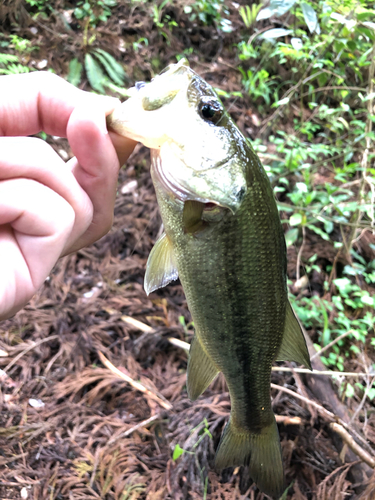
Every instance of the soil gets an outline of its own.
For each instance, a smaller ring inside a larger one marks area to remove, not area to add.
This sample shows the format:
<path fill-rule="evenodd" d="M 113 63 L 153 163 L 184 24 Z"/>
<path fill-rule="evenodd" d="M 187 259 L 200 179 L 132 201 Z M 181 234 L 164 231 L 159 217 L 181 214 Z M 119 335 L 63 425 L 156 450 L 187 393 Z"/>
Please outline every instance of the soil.
<path fill-rule="evenodd" d="M 113 229 L 92 246 L 60 260 L 40 291 L 24 309 L 0 325 L 0 495 L 1 499 L 65 500 L 186 499 L 261 500 L 265 497 L 252 482 L 246 467 L 227 469 L 218 475 L 213 468 L 214 453 L 230 411 L 230 401 L 225 382 L 220 376 L 196 402 L 189 401 L 185 388 L 187 355 L 185 350 L 171 343 L 170 338 L 190 343 L 193 333 L 184 293 L 178 281 L 147 297 L 142 287 L 147 257 L 160 232 L 161 221 L 149 172 L 149 152 L 138 145 L 136 151 L 120 174 Z M 148 80 L 185 50 L 193 48 L 189 58 L 192 67 L 211 84 L 228 92 L 241 90 L 241 79 L 233 53 L 233 44 L 240 40 L 240 24 L 236 6 L 228 3 L 235 32 L 226 35 L 212 26 L 202 26 L 190 20 L 179 3 L 168 4 L 164 12 L 180 25 L 171 31 L 167 25 L 158 29 L 151 15 L 151 3 L 118 1 L 107 21 L 88 31 L 96 37 L 93 45 L 108 51 L 125 66 L 129 86 L 140 80 Z M 326 417 L 312 406 L 276 389 L 272 389 L 273 409 L 277 416 L 299 417 L 297 425 L 288 419 L 278 425 L 289 491 L 284 498 L 292 500 L 334 500 L 375 498 L 375 480 L 367 468 L 360 479 L 351 472 L 355 464 L 363 464 L 357 456 L 351 462 L 335 442 Z M 83 29 L 72 15 L 73 3 L 55 0 L 48 19 L 35 15 L 36 10 L 19 1 L 6 0 L 1 8 L 3 35 L 14 34 L 30 39 L 40 50 L 24 55 L 24 63 L 36 68 L 46 59 L 46 68 L 67 76 L 69 61 L 74 57 L 83 58 Z M 244 97 L 223 99 L 243 133 L 255 139 L 271 110 L 260 114 L 255 103 Z M 322 264 L 345 265 L 345 257 L 338 255 L 334 247 L 308 231 L 302 262 L 317 253 Z M 273 372 L 272 382 L 315 401 L 311 386 L 297 373 Z M 375 409 L 367 400 L 353 423 L 370 445 L 375 446 Z M 149 390 L 145 393 L 135 388 L 105 366 L 101 354 L 125 375 Z M 72 154 L 65 140 L 48 137 L 48 141 L 65 159 Z M 295 286 L 298 247 L 289 249 L 289 276 Z M 321 275 L 310 276 L 310 293 L 324 294 Z M 370 234 L 357 246 L 367 260 L 371 258 Z M 361 401 L 341 397 L 350 417 Z M 350 359 L 344 368 L 349 371 L 363 371 L 362 360 Z M 143 37 L 149 41 L 134 51 L 133 43 Z M 335 413 L 329 401 L 316 401 Z M 309 330 L 310 337 L 315 341 L 318 333 Z M 83 81 L 80 87 L 89 90 L 87 82 Z M 141 323 L 131 324 L 129 317 Z M 176 452 L 186 450 L 176 459 Z"/>

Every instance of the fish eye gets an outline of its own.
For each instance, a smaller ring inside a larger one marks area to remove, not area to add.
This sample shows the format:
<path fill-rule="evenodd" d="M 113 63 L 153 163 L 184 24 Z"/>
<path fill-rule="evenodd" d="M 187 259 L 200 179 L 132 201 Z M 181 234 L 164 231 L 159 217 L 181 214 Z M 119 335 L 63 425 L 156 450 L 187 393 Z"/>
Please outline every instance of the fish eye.
<path fill-rule="evenodd" d="M 199 104 L 198 108 L 201 116 L 204 120 L 212 123 L 217 124 L 222 117 L 223 113 L 223 108 L 220 102 L 216 100 L 202 100 Z"/>

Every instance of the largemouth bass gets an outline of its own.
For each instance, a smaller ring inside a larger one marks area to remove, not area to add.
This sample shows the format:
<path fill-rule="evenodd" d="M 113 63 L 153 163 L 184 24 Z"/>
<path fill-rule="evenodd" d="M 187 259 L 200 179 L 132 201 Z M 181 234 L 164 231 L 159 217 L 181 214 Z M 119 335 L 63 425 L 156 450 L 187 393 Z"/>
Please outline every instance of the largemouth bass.
<path fill-rule="evenodd" d="M 274 360 L 295 361 L 310 367 L 310 361 L 303 333 L 288 300 L 286 266 L 286 245 L 271 185 L 257 156 L 227 113 L 212 87 L 187 66 L 184 60 L 170 66 L 148 84 L 137 83 L 129 99 L 113 112 L 108 121 L 109 127 L 118 133 L 139 141 L 151 148 L 151 172 L 165 231 L 150 253 L 145 278 L 145 289 L 148 294 L 180 277 L 194 323 L 195 333 L 190 349 L 187 372 L 187 391 L 191 400 L 198 398 L 221 371 L 228 385 L 231 401 L 231 414 L 220 441 L 215 458 L 216 468 L 249 464 L 251 476 L 261 490 L 273 497 L 281 496 L 284 488 L 284 476 L 278 431 L 271 405 L 270 390 L 271 367 Z"/>

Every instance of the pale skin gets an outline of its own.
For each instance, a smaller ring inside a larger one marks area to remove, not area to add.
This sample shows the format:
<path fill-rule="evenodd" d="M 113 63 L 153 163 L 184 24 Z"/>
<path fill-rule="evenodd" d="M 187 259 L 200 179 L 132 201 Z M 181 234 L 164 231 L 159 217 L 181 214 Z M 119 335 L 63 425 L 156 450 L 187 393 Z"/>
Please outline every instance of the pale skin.
<path fill-rule="evenodd" d="M 42 285 L 59 258 L 92 243 L 108 232 L 111 227 L 119 167 L 127 160 L 135 146 L 135 142 L 106 131 L 106 116 L 120 103 L 117 99 L 99 96 L 79 90 L 53 74 L 42 72 L 0 77 L 0 320 L 10 317 L 25 305 Z M 75 157 L 66 162 L 43 140 L 27 136 L 36 134 L 41 131 L 54 136 L 67 138 Z"/>

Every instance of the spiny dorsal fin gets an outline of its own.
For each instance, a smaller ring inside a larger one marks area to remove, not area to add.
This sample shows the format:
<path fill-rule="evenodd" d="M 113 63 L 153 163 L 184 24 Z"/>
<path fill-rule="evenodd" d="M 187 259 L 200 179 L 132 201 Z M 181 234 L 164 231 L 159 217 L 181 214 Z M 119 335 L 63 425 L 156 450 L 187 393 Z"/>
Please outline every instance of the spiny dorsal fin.
<path fill-rule="evenodd" d="M 174 261 L 172 244 L 164 232 L 159 239 L 158 239 L 150 253 L 147 263 L 144 284 L 144 288 L 148 296 L 152 292 L 167 285 L 172 281 L 178 279 L 178 273 Z"/>
<path fill-rule="evenodd" d="M 281 346 L 276 358 L 277 361 L 293 361 L 304 365 L 310 369 L 312 369 L 309 355 L 306 343 L 302 329 L 288 300 L 287 304 L 284 333 Z"/>
<path fill-rule="evenodd" d="M 196 334 L 195 334 L 192 340 L 189 353 L 187 372 L 187 390 L 190 400 L 194 401 L 204 392 L 219 372 L 217 368 L 204 350 Z"/>

